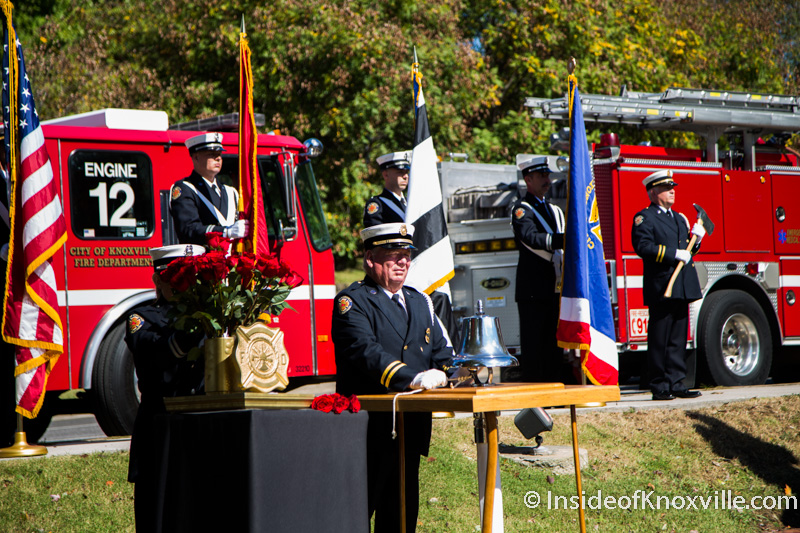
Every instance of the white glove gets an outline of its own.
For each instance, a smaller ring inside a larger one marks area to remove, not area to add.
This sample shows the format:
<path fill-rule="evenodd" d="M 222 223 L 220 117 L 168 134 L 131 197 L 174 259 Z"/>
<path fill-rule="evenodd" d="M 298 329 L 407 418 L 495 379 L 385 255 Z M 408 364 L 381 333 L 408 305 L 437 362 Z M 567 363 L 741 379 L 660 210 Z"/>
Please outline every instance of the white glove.
<path fill-rule="evenodd" d="M 249 234 L 249 221 L 247 220 L 241 219 L 236 221 L 233 225 L 224 228 L 223 235 L 225 238 L 236 239 L 241 239 L 247 237 Z"/>
<path fill-rule="evenodd" d="M 420 373 L 415 376 L 410 385 L 410 389 L 423 389 L 428 390 L 445 386 L 447 383 L 447 376 L 443 371 L 436 369 L 432 369 Z"/>
<path fill-rule="evenodd" d="M 0 249 L 0 258 L 3 262 L 7 262 L 8 260 L 8 243 L 4 243 Z"/>
<path fill-rule="evenodd" d="M 692 256 L 691 252 L 687 250 L 682 249 L 678 249 L 675 254 L 675 258 L 680 261 L 684 263 L 688 263 L 690 259 L 691 261 Z"/>
<path fill-rule="evenodd" d="M 692 228 L 691 230 L 691 234 L 696 235 L 698 241 L 702 240 L 702 238 L 706 235 L 706 231 L 702 225 L 698 223 L 695 223 Z"/>

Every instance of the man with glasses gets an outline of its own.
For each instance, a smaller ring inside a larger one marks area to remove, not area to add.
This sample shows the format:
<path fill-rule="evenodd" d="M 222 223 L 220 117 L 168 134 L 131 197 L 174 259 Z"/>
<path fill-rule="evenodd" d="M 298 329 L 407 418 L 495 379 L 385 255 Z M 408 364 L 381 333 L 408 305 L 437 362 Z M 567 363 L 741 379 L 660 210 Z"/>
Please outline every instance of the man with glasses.
<path fill-rule="evenodd" d="M 211 232 L 222 233 L 225 238 L 240 239 L 249 235 L 249 222 L 245 220 L 237 220 L 238 210 L 238 191 L 234 188 L 221 183 L 216 178 L 222 167 L 222 133 L 207 133 L 191 137 L 185 141 L 193 164 L 193 171 L 191 175 L 175 183 L 171 189 L 170 208 L 179 242 L 183 244 L 207 245 L 206 234 Z"/>
<path fill-rule="evenodd" d="M 428 296 L 404 285 L 409 268 L 414 227 L 403 223 L 389 223 L 366 228 L 360 232 L 365 248 L 364 259 L 365 279 L 352 284 L 337 295 L 334 307 L 332 329 L 337 369 L 336 390 L 342 395 L 379 394 L 416 389 L 430 389 L 445 386 L 448 378 L 442 370 L 450 365 L 453 352 L 434 313 L 432 304 Z M 375 512 L 375 533 L 400 531 L 399 494 L 399 445 L 392 435 L 392 413 L 369 412 L 367 441 L 368 503 L 370 517 Z M 416 526 L 418 509 L 418 476 L 420 456 L 427 455 L 431 433 L 431 413 L 404 413 L 405 447 L 406 531 L 413 532 Z"/>

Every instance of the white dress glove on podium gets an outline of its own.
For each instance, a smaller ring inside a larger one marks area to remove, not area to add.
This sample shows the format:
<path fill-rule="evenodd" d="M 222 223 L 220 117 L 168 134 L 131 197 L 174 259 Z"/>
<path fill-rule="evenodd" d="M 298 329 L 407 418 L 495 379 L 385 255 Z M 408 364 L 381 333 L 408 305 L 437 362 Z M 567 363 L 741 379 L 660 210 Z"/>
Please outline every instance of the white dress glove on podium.
<path fill-rule="evenodd" d="M 443 371 L 436 369 L 431 369 L 417 374 L 410 384 L 410 389 L 423 389 L 428 390 L 445 386 L 447 385 L 447 376 Z"/>

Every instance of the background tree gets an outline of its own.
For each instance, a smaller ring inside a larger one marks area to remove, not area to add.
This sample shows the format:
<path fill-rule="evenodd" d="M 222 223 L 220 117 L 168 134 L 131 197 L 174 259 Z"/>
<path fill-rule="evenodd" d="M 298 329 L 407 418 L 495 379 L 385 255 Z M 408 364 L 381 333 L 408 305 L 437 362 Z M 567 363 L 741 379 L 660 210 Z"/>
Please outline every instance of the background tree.
<path fill-rule="evenodd" d="M 660 92 L 671 86 L 798 94 L 800 14 L 797 0 L 674 0 L 670 2 L 631 0 L 487 0 L 367 1 L 277 0 L 269 5 L 252 0 L 161 0 L 31 0 L 17 5 L 15 19 L 35 85 L 40 116 L 45 119 L 107 107 L 165 109 L 173 123 L 235 111 L 238 84 L 237 43 L 240 17 L 244 14 L 253 55 L 256 111 L 266 114 L 268 127 L 301 138 L 320 137 L 327 151 L 315 166 L 339 265 L 354 263 L 364 201 L 382 186 L 374 159 L 385 152 L 411 148 L 413 116 L 410 73 L 414 44 L 418 51 L 434 141 L 439 153 L 467 152 L 473 162 L 513 163 L 516 153 L 548 153 L 548 135 L 563 125 L 530 119 L 524 105 L 525 96 L 558 97 L 566 92 L 566 58 L 576 57 L 582 93 L 617 94 L 624 84 L 628 90 Z M 695 146 L 702 141 L 684 133 L 653 133 L 630 129 L 620 132 L 629 143 L 649 138 L 668 145 Z M 598 128 L 589 126 L 589 140 L 597 139 Z"/>

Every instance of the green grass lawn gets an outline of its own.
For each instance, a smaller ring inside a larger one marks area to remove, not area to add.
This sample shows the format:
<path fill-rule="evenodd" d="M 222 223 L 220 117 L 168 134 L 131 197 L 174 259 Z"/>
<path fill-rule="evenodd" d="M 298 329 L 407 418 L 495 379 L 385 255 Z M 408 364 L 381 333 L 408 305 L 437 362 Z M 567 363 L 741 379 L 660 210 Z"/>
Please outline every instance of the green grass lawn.
<path fill-rule="evenodd" d="M 335 280 L 337 291 L 342 290 L 354 282 L 363 279 L 365 274 L 362 268 L 354 268 L 353 269 L 337 270 L 335 273 Z"/>
<path fill-rule="evenodd" d="M 579 412 L 579 441 L 590 457 L 583 470 L 583 487 L 588 504 L 597 504 L 597 493 L 631 503 L 629 509 L 586 508 L 587 531 L 628 532 L 657 531 L 694 532 L 740 532 L 777 531 L 788 526 L 800 527 L 800 512 L 793 510 L 714 509 L 714 499 L 765 497 L 764 503 L 771 503 L 780 496 L 800 492 L 800 396 L 750 400 L 690 411 L 672 410 L 633 411 L 621 413 Z M 128 453 L 105 453 L 81 456 L 38 458 L 0 462 L 0 532 L 99 532 L 133 531 L 133 487 L 125 481 Z M 477 477 L 471 418 L 435 420 L 431 456 L 422 462 L 419 532 L 472 532 L 479 525 Z M 574 477 L 501 459 L 506 532 L 578 532 L 578 510 L 562 508 L 576 492 Z M 571 445 L 569 415 L 557 415 L 553 432 L 545 434 L 545 445 Z M 509 445 L 529 445 L 514 427 L 511 417 L 500 417 L 500 441 Z M 641 508 L 641 495 L 637 510 L 631 505 L 635 494 L 647 494 L 654 507 L 661 496 L 661 509 Z M 525 494 L 536 491 L 544 503 L 534 510 L 525 505 Z M 552 501 L 562 496 L 560 509 L 546 508 L 548 492 Z M 664 508 L 665 498 L 685 508 Z M 710 509 L 703 509 L 700 498 L 709 501 Z"/>

